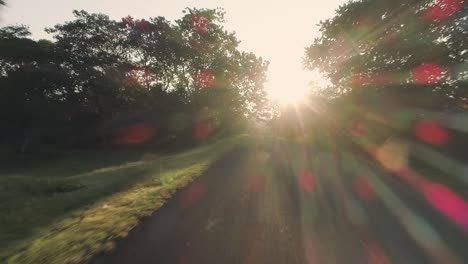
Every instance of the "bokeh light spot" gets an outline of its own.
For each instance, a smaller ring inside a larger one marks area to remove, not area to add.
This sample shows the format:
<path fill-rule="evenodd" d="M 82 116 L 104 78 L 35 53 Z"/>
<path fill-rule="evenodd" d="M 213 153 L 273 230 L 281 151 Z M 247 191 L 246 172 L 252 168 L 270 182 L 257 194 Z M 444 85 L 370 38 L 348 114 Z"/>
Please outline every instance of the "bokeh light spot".
<path fill-rule="evenodd" d="M 373 25 L 377 24 L 376 23 L 374 19 L 370 17 L 364 17 L 359 20 L 356 22 L 357 27 L 356 29 L 357 33 L 362 35 L 366 34 L 372 30 L 373 29 Z"/>
<path fill-rule="evenodd" d="M 344 55 L 351 50 L 352 50 L 352 46 L 348 40 L 344 38 L 340 37 L 342 38 L 338 38 L 330 48 L 328 52 L 329 52 L 329 54 L 333 56 L 337 56 L 337 55 L 345 57 Z"/>
<path fill-rule="evenodd" d="M 187 208 L 192 206 L 198 202 L 203 197 L 207 190 L 207 188 L 205 184 L 201 182 L 197 183 L 193 183 L 182 192 L 181 204 L 182 208 Z"/>
<path fill-rule="evenodd" d="M 128 126 L 120 130 L 117 135 L 116 140 L 117 144 L 129 145 L 145 143 L 151 139 L 154 133 L 154 128 L 149 125 L 145 123 L 138 123 L 130 126 Z"/>
<path fill-rule="evenodd" d="M 438 65 L 434 64 L 422 64 L 412 70 L 412 74 L 414 81 L 418 84 L 428 85 L 432 84 L 436 84 L 440 82 L 443 77 L 447 74 L 447 70 L 444 68 Z"/>
<path fill-rule="evenodd" d="M 200 86 L 204 88 L 210 88 L 214 86 L 215 84 L 215 77 L 213 73 L 211 71 L 207 70 L 203 70 L 198 74 L 197 79 L 197 81 Z"/>
<path fill-rule="evenodd" d="M 423 15 L 424 19 L 430 22 L 437 22 L 442 21 L 447 19 L 463 8 L 463 0 L 438 0 L 430 6 L 429 7 L 424 13 Z"/>
<path fill-rule="evenodd" d="M 366 133 L 366 129 L 363 123 L 361 122 L 354 122 L 350 130 L 351 134 L 354 136 L 358 137 L 362 136 Z"/>
<path fill-rule="evenodd" d="M 353 76 L 352 75 L 351 81 L 353 85 L 357 87 L 361 87 L 369 85 L 376 85 L 383 86 L 390 85 L 396 82 L 398 77 L 394 74 L 390 73 L 382 73 L 380 74 L 376 74 L 372 75 L 368 74 L 357 74 Z"/>
<path fill-rule="evenodd" d="M 310 171 L 307 170 L 303 172 L 298 179 L 298 185 L 300 189 L 301 190 L 305 192 L 309 193 L 313 191 L 315 186 L 315 180 L 313 176 Z"/>
<path fill-rule="evenodd" d="M 423 141 L 430 144 L 437 145 L 442 145 L 446 143 L 449 139 L 449 133 L 437 123 L 428 121 L 422 121 L 424 122 L 419 122 L 415 127 L 415 133 L 418 138 Z"/>
<path fill-rule="evenodd" d="M 198 15 L 193 15 L 191 18 L 191 25 L 194 30 L 195 31 L 200 34 L 205 34 L 209 32 L 209 21 L 206 17 Z"/>
<path fill-rule="evenodd" d="M 431 205 L 439 211 L 461 226 L 465 229 L 468 229 L 468 203 L 464 200 L 451 191 L 446 187 L 440 184 L 432 183 L 428 182 L 422 186 L 422 190 L 426 198 Z"/>
<path fill-rule="evenodd" d="M 371 78 L 369 75 L 365 74 L 357 74 L 352 76 L 351 81 L 352 85 L 356 87 L 360 87 L 365 86 L 371 83 Z"/>
<path fill-rule="evenodd" d="M 253 177 L 249 177 L 248 182 L 247 190 L 252 193 L 256 193 L 260 192 L 264 189 L 265 185 L 265 181 L 263 177 L 259 176 L 251 176 Z"/>
<path fill-rule="evenodd" d="M 141 20 L 137 20 L 135 23 L 135 28 L 136 28 L 142 31 L 150 31 L 151 29 L 151 23 L 148 21 L 143 19 Z"/>
<path fill-rule="evenodd" d="M 370 264 L 391 264 L 390 260 L 389 259 L 386 255 L 382 248 L 377 244 L 375 243 L 371 244 L 367 243 L 366 245 L 366 249 L 368 262 Z"/>
<path fill-rule="evenodd" d="M 381 146 L 377 149 L 375 154 L 376 158 L 384 168 L 392 172 L 396 172 L 406 167 L 408 159 L 408 148 L 406 144 L 398 140 L 394 139 L 389 139 Z"/>
<path fill-rule="evenodd" d="M 209 138 L 213 134 L 214 130 L 214 128 L 212 124 L 208 122 L 203 122 L 196 124 L 193 133 L 193 137 L 198 140 L 205 140 Z"/>
<path fill-rule="evenodd" d="M 382 85 L 382 86 L 394 84 L 396 80 L 394 74 L 386 73 L 383 74 L 379 74 L 372 77 L 372 84 L 375 85 Z"/>
<path fill-rule="evenodd" d="M 318 246 L 319 244 L 309 238 L 305 240 L 305 247 L 304 247 L 306 258 L 308 264 L 313 264 L 320 263 L 319 247 Z"/>
<path fill-rule="evenodd" d="M 367 178 L 365 177 L 359 177 L 354 180 L 354 188 L 359 197 L 365 200 L 370 201 L 374 200 L 376 198 L 376 194 L 374 189 Z"/>

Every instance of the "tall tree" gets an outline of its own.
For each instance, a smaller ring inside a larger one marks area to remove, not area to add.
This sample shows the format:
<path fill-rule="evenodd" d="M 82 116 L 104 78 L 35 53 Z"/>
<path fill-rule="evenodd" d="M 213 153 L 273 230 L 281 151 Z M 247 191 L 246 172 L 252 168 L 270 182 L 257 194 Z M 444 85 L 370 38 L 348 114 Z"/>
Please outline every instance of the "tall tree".
<path fill-rule="evenodd" d="M 466 80 L 468 57 L 468 30 L 466 16 L 467 9 L 466 1 L 458 0 L 419 0 L 403 1 L 361 0 L 347 3 L 336 10 L 336 16 L 320 23 L 320 35 L 306 51 L 305 63 L 310 69 L 320 69 L 322 73 L 330 79 L 333 85 L 329 89 L 329 94 L 334 97 L 351 92 L 375 91 L 384 92 L 395 90 L 418 94 L 429 93 L 442 95 L 446 98 L 466 96 L 466 87 L 461 81 Z"/>
<path fill-rule="evenodd" d="M 3 101 L 1 121 L 14 127 L 1 133 L 6 142 L 14 135 L 24 135 L 25 141 L 63 143 L 72 142 L 78 143 L 77 138 L 84 138 L 91 142 L 104 142 L 119 123 L 124 124 L 129 120 L 144 121 L 157 128 L 159 136 L 181 133 L 188 133 L 201 122 L 207 131 L 220 127 L 236 126 L 252 117 L 261 117 L 266 99 L 263 85 L 268 63 L 252 54 L 239 50 L 237 37 L 223 28 L 224 14 L 222 10 L 200 9 L 186 9 L 182 18 L 172 23 L 163 17 L 155 17 L 148 20 L 129 17 L 116 21 L 103 14 L 93 14 L 83 11 L 74 11 L 74 19 L 47 29 L 54 36 L 55 42 L 31 40 L 28 28 L 23 26 L 10 26 L 0 29 L 0 94 Z M 173 125 L 182 121 L 184 125 Z"/>
<path fill-rule="evenodd" d="M 35 41 L 28 38 L 30 34 L 29 29 L 24 26 L 10 26 L 0 29 L 0 109 L 2 123 L 6 125 L 2 133 L 4 139 L 14 141 L 22 141 L 25 149 L 34 138 L 39 138 L 41 134 L 46 134 L 61 121 L 60 113 L 64 111 L 54 111 L 53 107 L 63 107 L 63 102 L 60 97 L 67 84 L 63 78 L 61 67 L 52 61 L 53 55 L 52 51 L 54 44 L 45 40 Z"/>
<path fill-rule="evenodd" d="M 213 107 L 215 106 L 225 117 L 226 111 L 239 117 L 244 116 L 256 117 L 261 116 L 266 99 L 266 95 L 263 85 L 266 80 L 265 74 L 268 66 L 267 62 L 251 53 L 238 51 L 239 42 L 234 33 L 227 32 L 222 25 L 225 13 L 221 10 L 201 9 L 186 9 L 184 17 L 176 22 L 185 45 L 191 52 L 186 52 L 181 67 L 185 78 L 177 78 L 184 80 L 187 88 L 186 94 L 190 94 L 195 105 L 205 105 L 203 101 L 212 94 L 216 99 L 210 100 Z"/>

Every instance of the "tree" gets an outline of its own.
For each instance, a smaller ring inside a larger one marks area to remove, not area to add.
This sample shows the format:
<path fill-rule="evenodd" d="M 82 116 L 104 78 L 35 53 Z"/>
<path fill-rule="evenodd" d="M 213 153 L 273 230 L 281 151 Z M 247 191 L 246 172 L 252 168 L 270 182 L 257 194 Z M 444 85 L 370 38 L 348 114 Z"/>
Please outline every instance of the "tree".
<path fill-rule="evenodd" d="M 227 32 L 222 26 L 224 14 L 222 10 L 200 9 L 186 9 L 182 18 L 172 23 L 163 17 L 155 17 L 148 20 L 129 17 L 116 21 L 103 14 L 93 14 L 83 11 L 74 11 L 74 19 L 47 29 L 56 41 L 34 40 L 29 38 L 30 32 L 26 26 L 9 26 L 0 29 L 0 96 L 3 101 L 1 121 L 12 127 L 1 132 L 5 142 L 15 138 L 24 145 L 54 144 L 59 145 L 99 145 L 111 141 L 114 134 L 129 123 L 142 122 L 158 131 L 158 138 L 173 137 L 175 133 L 189 138 L 195 128 L 201 124 L 208 131 L 221 128 L 231 128 L 263 115 L 266 96 L 263 85 L 268 63 L 252 54 L 238 50 L 239 42 L 233 33 Z"/>
<path fill-rule="evenodd" d="M 220 23 L 224 22 L 224 12 L 220 10 L 200 9 L 185 9 L 186 15 L 180 20 L 176 21 L 183 39 L 190 51 L 185 56 L 181 71 L 185 77 L 179 75 L 177 79 L 184 80 L 183 85 L 190 88 L 185 92 L 191 96 L 194 104 L 200 106 L 205 105 L 207 99 L 211 101 L 210 106 L 216 110 L 220 116 L 232 121 L 232 117 L 245 118 L 252 118 L 261 117 L 265 108 L 266 94 L 263 85 L 266 79 L 267 62 L 251 53 L 238 51 L 238 46 L 240 42 L 236 39 L 235 34 L 227 32 Z"/>
<path fill-rule="evenodd" d="M 395 92 L 399 95 L 403 91 L 413 99 L 419 95 L 432 96 L 441 96 L 446 99 L 453 98 L 466 97 L 466 86 L 462 85 L 462 80 L 466 78 L 467 70 L 465 66 L 468 61 L 468 31 L 465 13 L 467 9 L 466 2 L 459 0 L 422 0 L 402 1 L 361 0 L 347 3 L 338 9 L 335 17 L 321 22 L 320 27 L 321 34 L 306 51 L 305 63 L 311 69 L 319 69 L 333 84 L 329 89 L 329 94 L 333 97 L 361 92 L 382 93 Z"/>
<path fill-rule="evenodd" d="M 54 111 L 63 105 L 60 94 L 67 85 L 62 78 L 60 67 L 50 60 L 54 44 L 46 40 L 35 41 L 28 38 L 30 34 L 28 28 L 24 26 L 8 26 L 0 30 L 0 102 L 1 121 L 5 126 L 1 136 L 5 140 L 20 143 L 24 152 L 29 147 L 31 142 L 38 138 L 45 136 L 60 123 L 59 113 L 64 111 Z"/>

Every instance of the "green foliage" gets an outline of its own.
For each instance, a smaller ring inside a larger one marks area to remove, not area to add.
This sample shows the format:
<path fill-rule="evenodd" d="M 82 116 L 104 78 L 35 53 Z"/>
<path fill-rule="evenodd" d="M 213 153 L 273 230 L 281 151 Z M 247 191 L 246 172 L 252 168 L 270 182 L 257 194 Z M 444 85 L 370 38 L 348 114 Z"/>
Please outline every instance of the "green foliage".
<path fill-rule="evenodd" d="M 320 23 L 320 35 L 306 51 L 306 65 L 312 69 L 318 69 L 330 79 L 333 84 L 327 92 L 328 96 L 334 97 L 351 92 L 373 92 L 395 88 L 405 91 L 412 87 L 428 86 L 425 91 L 419 90 L 419 95 L 436 93 L 446 98 L 466 95 L 466 87 L 463 83 L 462 72 L 466 73 L 466 65 L 468 61 L 466 16 L 467 6 L 461 1 L 441 1 L 423 0 L 401 1 L 362 0 L 350 2 L 337 9 L 336 16 Z M 418 71 L 422 73 L 423 77 L 418 77 Z"/>
<path fill-rule="evenodd" d="M 95 146 L 111 142 L 113 134 L 128 123 L 143 122 L 158 130 L 158 140 L 177 137 L 189 138 L 201 112 L 210 111 L 211 120 L 204 120 L 216 129 L 229 128 L 253 118 L 260 118 L 265 114 L 266 94 L 263 87 L 268 63 L 252 54 L 239 50 L 236 35 L 223 29 L 224 12 L 220 10 L 187 8 L 182 18 L 172 23 L 163 17 L 155 17 L 148 20 L 129 17 L 116 21 L 103 14 L 91 14 L 85 11 L 74 11 L 75 19 L 45 30 L 54 35 L 55 42 L 31 40 L 28 28 L 24 26 L 10 26 L 0 29 L 0 121 L 8 126 L 0 135 L 6 141 L 15 143 L 23 152 L 38 149 L 45 144 L 64 146 Z M 180 116 L 185 116 L 182 126 L 170 123 L 176 119 L 181 123 Z"/>
<path fill-rule="evenodd" d="M 202 173 L 216 160 L 233 147 L 243 141 L 246 137 L 238 136 L 213 142 L 184 152 L 167 155 L 151 153 L 136 155 L 132 153 L 106 153 L 90 152 L 79 154 L 73 154 L 68 157 L 46 164 L 29 168 L 22 167 L 11 174 L 1 173 L 0 178 L 0 199 L 5 202 L 0 203 L 0 222 L 4 228 L 0 229 L 0 263 L 83 263 L 95 254 L 112 246 L 116 239 L 124 237 L 138 222 L 143 217 L 151 214 L 168 200 L 176 190 L 185 186 Z"/>

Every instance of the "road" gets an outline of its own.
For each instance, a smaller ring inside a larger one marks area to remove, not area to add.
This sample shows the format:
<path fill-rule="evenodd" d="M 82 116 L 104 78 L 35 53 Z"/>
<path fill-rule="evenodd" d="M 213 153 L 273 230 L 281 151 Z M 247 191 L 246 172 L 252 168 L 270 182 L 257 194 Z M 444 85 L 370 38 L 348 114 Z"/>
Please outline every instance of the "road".
<path fill-rule="evenodd" d="M 336 161 L 336 157 L 327 153 L 315 153 L 293 146 L 274 146 L 268 150 L 244 146 L 236 149 L 214 164 L 207 172 L 186 188 L 178 192 L 168 203 L 130 232 L 127 238 L 119 242 L 113 251 L 96 257 L 91 263 L 97 264 L 158 263 L 162 264 L 233 263 L 383 263 L 466 263 L 466 234 L 448 220 L 435 212 L 420 195 L 415 194 L 411 187 L 394 178 L 382 176 L 379 188 L 370 186 L 368 182 L 351 181 L 345 162 Z"/>

